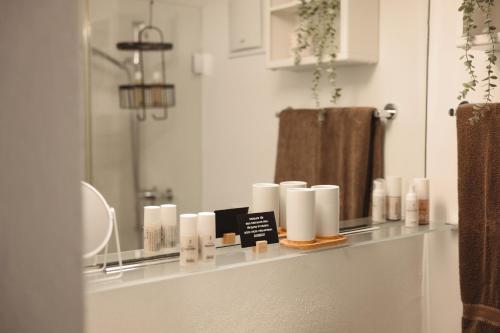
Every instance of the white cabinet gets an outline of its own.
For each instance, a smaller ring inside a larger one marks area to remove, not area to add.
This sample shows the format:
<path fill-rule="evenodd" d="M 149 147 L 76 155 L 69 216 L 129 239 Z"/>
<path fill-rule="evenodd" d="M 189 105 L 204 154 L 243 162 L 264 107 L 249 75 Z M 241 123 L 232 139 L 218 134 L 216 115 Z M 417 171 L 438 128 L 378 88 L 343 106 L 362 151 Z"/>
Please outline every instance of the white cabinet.
<path fill-rule="evenodd" d="M 378 62 L 379 28 L 379 0 L 341 0 L 340 14 L 337 20 L 337 65 L 372 64 Z M 313 55 L 303 54 L 301 64 L 297 66 L 294 63 L 293 49 L 296 44 L 296 30 L 298 23 L 297 11 L 300 1 L 296 0 L 268 0 L 266 4 L 267 24 L 266 28 L 268 45 L 267 54 L 267 67 L 273 69 L 287 68 L 294 69 L 310 66 L 316 64 L 316 59 Z M 323 61 L 328 61 L 327 55 Z"/>
<path fill-rule="evenodd" d="M 254 49 L 262 47 L 261 16 L 262 15 L 261 6 L 261 0 L 229 0 L 229 26 L 230 52 L 240 52 L 245 50 Z"/>

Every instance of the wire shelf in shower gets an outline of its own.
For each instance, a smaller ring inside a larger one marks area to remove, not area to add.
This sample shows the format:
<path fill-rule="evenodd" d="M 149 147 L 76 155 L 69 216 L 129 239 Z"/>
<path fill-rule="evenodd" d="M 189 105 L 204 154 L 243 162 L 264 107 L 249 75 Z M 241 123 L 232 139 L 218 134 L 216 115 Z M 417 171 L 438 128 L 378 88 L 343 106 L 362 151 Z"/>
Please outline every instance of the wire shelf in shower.
<path fill-rule="evenodd" d="M 168 51 L 173 49 L 173 43 L 157 42 L 143 42 L 136 41 L 134 42 L 117 42 L 116 46 L 118 50 L 131 51 Z"/>

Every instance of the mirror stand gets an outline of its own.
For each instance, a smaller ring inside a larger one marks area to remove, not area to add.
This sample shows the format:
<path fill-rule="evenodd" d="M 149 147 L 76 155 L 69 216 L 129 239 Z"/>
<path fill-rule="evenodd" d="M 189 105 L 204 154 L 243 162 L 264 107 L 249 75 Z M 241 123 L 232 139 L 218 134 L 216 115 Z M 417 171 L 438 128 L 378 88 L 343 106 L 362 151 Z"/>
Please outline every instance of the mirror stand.
<path fill-rule="evenodd" d="M 114 232 L 116 248 L 117 250 L 118 267 L 114 270 L 110 272 L 106 271 L 108 256 L 108 249 L 109 241 L 106 245 L 104 249 L 103 263 L 102 263 L 101 267 L 97 268 L 88 269 L 84 269 L 83 274 L 89 276 L 103 275 L 106 277 L 96 278 L 92 278 L 93 281 L 103 281 L 117 279 L 122 277 L 123 273 L 123 265 L 121 251 L 117 222 L 115 210 L 111 206 L 110 211 Z M 94 257 L 94 267 L 97 266 L 97 253 Z"/>

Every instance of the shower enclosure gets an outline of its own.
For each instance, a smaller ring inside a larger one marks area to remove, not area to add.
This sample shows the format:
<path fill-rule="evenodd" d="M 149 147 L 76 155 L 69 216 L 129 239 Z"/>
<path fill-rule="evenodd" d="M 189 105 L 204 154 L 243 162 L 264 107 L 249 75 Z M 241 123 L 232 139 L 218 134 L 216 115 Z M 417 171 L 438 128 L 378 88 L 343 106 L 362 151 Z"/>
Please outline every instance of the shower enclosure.
<path fill-rule="evenodd" d="M 117 49 L 117 43 L 124 41 L 138 41 L 140 31 L 150 23 L 149 0 L 124 0 L 106 1 L 88 0 L 84 34 L 87 48 L 86 71 L 86 152 L 85 161 L 86 179 L 102 192 L 108 201 L 116 210 L 123 250 L 142 248 L 142 211 L 144 205 L 157 205 L 171 202 L 177 204 L 180 213 L 200 210 L 201 195 L 201 80 L 191 70 L 191 56 L 201 49 L 201 6 L 196 2 L 184 2 L 165 0 L 156 0 L 153 8 L 154 24 L 163 32 L 165 41 L 174 45 L 173 49 L 165 53 L 164 63 L 153 52 L 144 52 L 143 57 L 136 51 L 127 52 Z M 175 104 L 169 103 L 168 119 L 161 120 L 161 112 L 150 110 L 153 116 L 148 116 L 143 122 L 135 109 L 120 108 L 119 86 L 130 85 L 148 80 L 157 80 L 163 64 L 166 70 L 166 82 L 175 86 Z M 144 75 L 139 74 L 142 65 Z M 147 32 L 142 38 L 149 39 Z"/>

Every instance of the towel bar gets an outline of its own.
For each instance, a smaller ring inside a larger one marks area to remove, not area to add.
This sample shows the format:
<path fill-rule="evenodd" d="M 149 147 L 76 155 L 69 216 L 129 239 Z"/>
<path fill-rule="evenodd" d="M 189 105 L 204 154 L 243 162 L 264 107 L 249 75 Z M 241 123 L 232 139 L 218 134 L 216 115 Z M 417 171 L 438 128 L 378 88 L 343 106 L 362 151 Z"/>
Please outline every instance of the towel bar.
<path fill-rule="evenodd" d="M 451 107 L 448 111 L 449 116 L 456 116 L 456 111 L 458 110 L 458 106 L 456 109 L 452 108 Z M 470 102 L 466 101 L 463 101 L 459 103 L 459 106 L 464 104 L 468 104 Z"/>
<path fill-rule="evenodd" d="M 377 110 L 374 115 L 376 117 L 382 119 L 386 119 L 391 120 L 395 118 L 396 118 L 398 112 L 396 107 L 393 103 L 389 103 L 385 105 L 383 110 L 379 111 Z M 318 114 L 318 121 L 323 121 L 325 113 L 324 108 L 320 110 L 323 111 Z M 275 113 L 276 117 L 280 117 L 281 113 L 289 110 L 293 110 L 293 108 L 292 107 L 288 107 L 283 110 Z"/>

